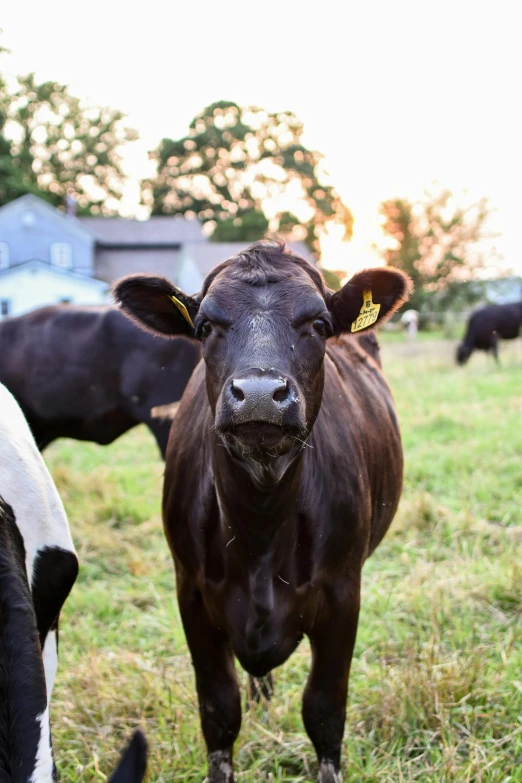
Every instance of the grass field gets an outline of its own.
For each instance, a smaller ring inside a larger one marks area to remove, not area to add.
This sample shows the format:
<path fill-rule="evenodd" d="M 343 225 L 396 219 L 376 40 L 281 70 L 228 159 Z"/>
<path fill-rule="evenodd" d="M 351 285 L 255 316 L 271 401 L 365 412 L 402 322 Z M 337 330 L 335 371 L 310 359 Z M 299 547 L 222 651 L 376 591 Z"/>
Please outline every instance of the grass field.
<path fill-rule="evenodd" d="M 475 355 L 464 370 L 453 367 L 453 343 L 425 340 L 412 345 L 385 338 L 382 359 L 398 405 L 406 455 L 405 490 L 398 515 L 386 539 L 364 568 L 361 618 L 351 678 L 344 749 L 344 781 L 350 783 L 424 781 L 428 783 L 522 783 L 522 350 L 519 345 L 504 347 L 502 368 L 496 369 L 488 356 Z M 197 711 L 192 669 L 177 613 L 172 565 L 162 533 L 159 508 L 163 466 L 148 431 L 140 427 L 107 448 L 65 441 L 52 445 L 46 455 L 67 510 L 81 565 L 80 577 L 63 612 L 59 671 L 52 714 L 55 748 L 62 781 L 104 781 L 132 727 L 143 726 L 150 742 L 149 781 L 203 781 L 206 759 Z M 245 712 L 236 752 L 237 781 L 314 781 L 317 766 L 300 718 L 300 700 L 309 662 L 309 648 L 304 642 L 287 664 L 275 672 L 276 694 L 266 713 L 259 709 Z"/>

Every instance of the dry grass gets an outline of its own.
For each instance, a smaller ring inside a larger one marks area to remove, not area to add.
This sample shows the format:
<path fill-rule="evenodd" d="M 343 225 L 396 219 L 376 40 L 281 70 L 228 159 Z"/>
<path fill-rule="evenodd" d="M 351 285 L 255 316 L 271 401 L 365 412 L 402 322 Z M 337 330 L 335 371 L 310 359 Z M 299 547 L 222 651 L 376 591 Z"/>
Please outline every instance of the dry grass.
<path fill-rule="evenodd" d="M 361 619 L 351 681 L 345 744 L 345 782 L 397 783 L 404 781 L 491 783 L 522 783 L 522 427 L 522 354 L 518 345 L 504 352 L 504 366 L 497 371 L 485 356 L 475 356 L 464 371 L 453 368 L 451 344 L 428 342 L 411 346 L 395 342 L 384 346 L 385 366 L 399 407 L 406 453 L 406 484 L 400 510 L 388 537 L 365 567 Z M 104 781 L 127 734 L 138 724 L 145 729 L 151 745 L 150 782 L 202 781 L 205 768 L 204 748 L 199 729 L 192 671 L 177 613 L 171 562 L 160 526 L 159 503 L 163 466 L 148 432 L 137 429 L 108 448 L 62 441 L 48 451 L 48 459 L 65 502 L 81 562 L 81 575 L 63 614 L 60 666 L 53 708 L 55 745 L 62 781 Z M 276 696 L 267 711 L 246 711 L 236 753 L 238 781 L 314 781 L 316 764 L 300 718 L 300 700 L 309 660 L 308 646 L 304 644 L 276 674 Z"/>

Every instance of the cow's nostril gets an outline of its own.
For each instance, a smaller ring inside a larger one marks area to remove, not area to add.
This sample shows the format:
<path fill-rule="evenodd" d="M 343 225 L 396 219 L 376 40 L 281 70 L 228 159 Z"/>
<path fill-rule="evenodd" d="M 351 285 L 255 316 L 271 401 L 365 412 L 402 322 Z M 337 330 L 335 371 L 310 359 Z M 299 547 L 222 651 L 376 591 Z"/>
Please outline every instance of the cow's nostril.
<path fill-rule="evenodd" d="M 274 401 L 281 403 L 285 401 L 288 397 L 289 393 L 289 389 L 288 382 L 285 380 L 280 382 L 281 384 L 276 390 L 273 394 Z"/>
<path fill-rule="evenodd" d="M 242 389 L 237 385 L 233 382 L 232 381 L 231 387 L 231 391 L 233 398 L 237 401 L 244 401 L 245 397 L 245 395 Z"/>

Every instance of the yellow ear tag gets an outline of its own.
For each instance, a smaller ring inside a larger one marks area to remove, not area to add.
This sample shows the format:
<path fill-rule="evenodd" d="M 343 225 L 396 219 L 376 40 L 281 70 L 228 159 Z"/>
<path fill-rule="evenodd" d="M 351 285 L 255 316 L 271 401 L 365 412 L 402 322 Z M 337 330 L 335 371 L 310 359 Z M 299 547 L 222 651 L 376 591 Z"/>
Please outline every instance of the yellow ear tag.
<path fill-rule="evenodd" d="M 378 317 L 381 306 L 382 305 L 373 303 L 371 290 L 363 291 L 363 304 L 358 317 L 351 325 L 351 332 L 353 333 L 369 327 L 375 323 Z"/>
<path fill-rule="evenodd" d="M 180 312 L 192 328 L 195 328 L 191 318 L 189 313 L 185 305 L 178 299 L 174 296 L 170 296 L 171 299 L 176 307 Z"/>

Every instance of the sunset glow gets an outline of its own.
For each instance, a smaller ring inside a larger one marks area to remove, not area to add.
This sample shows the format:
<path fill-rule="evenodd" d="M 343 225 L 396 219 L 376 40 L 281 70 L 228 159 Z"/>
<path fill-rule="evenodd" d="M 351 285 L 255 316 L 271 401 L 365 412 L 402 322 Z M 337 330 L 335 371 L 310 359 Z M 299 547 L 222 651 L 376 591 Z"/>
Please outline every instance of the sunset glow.
<path fill-rule="evenodd" d="M 497 244 L 504 268 L 522 272 L 519 242 L 522 120 L 519 108 L 521 57 L 515 13 L 507 2 L 489 7 L 466 1 L 458 4 L 443 2 L 422 11 L 423 4 L 372 2 L 351 7 L 343 18 L 340 5 L 327 2 L 303 12 L 303 4 L 266 2 L 249 22 L 244 4 L 230 1 L 225 10 L 210 3 L 199 4 L 197 20 L 189 6 L 169 6 L 153 0 L 139 13 L 131 13 L 127 4 L 92 2 L 84 17 L 76 6 L 57 0 L 51 18 L 46 7 L 35 2 L 3 8 L 3 45 L 12 51 L 3 57 L 4 69 L 12 74 L 36 71 L 37 77 L 67 83 L 75 95 L 128 112 L 128 123 L 139 131 L 141 139 L 125 151 L 126 169 L 134 180 L 152 173 L 147 154 L 164 136 L 182 136 L 193 116 L 211 102 L 223 98 L 272 110 L 291 109 L 305 122 L 305 143 L 325 153 L 325 166 L 356 220 L 351 244 L 341 243 L 334 228 L 323 241 L 324 265 L 349 271 L 379 262 L 372 245 L 380 239 L 378 208 L 380 201 L 399 196 L 416 199 L 435 180 L 457 192 L 467 189 L 473 198 L 488 197 L 496 211 L 490 227 L 500 234 Z M 130 183 L 123 211 L 144 216 L 137 203 L 138 187 Z"/>

